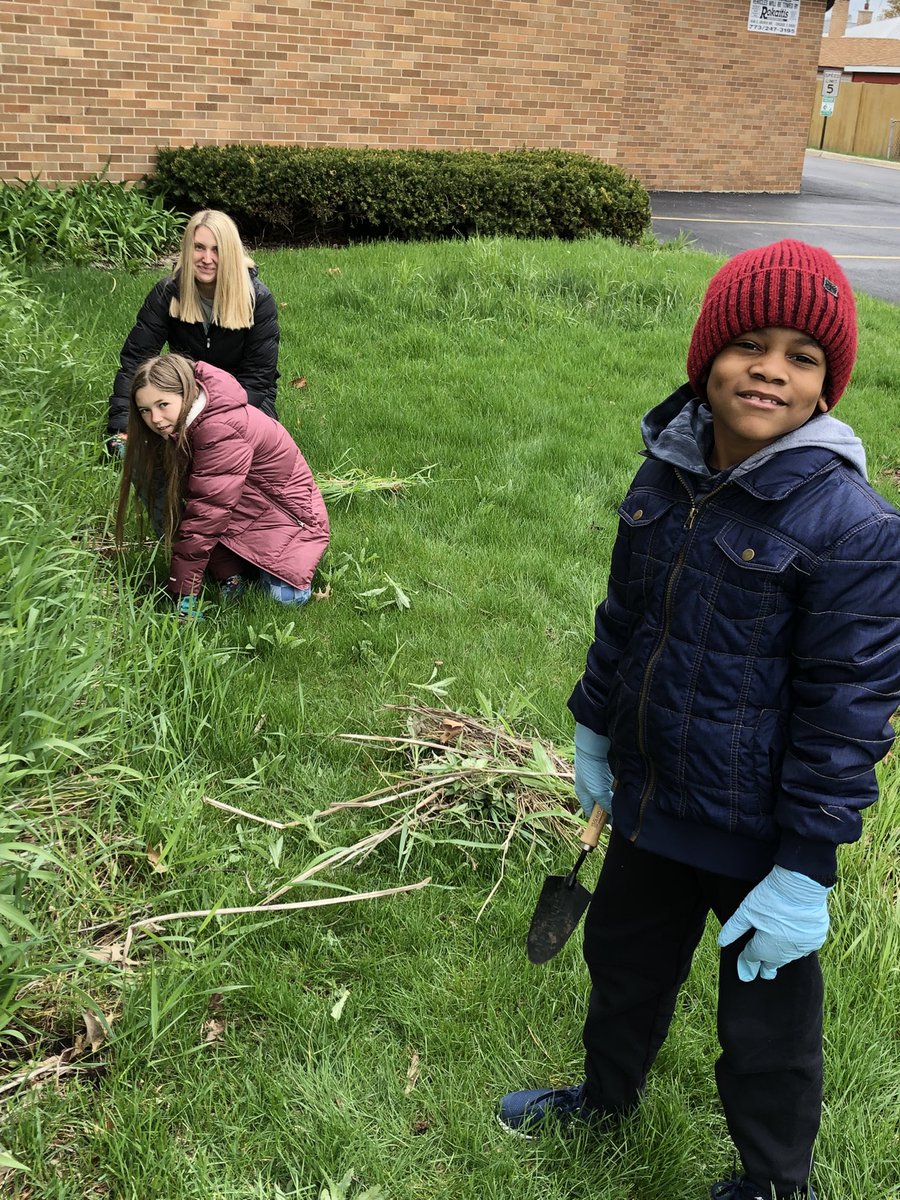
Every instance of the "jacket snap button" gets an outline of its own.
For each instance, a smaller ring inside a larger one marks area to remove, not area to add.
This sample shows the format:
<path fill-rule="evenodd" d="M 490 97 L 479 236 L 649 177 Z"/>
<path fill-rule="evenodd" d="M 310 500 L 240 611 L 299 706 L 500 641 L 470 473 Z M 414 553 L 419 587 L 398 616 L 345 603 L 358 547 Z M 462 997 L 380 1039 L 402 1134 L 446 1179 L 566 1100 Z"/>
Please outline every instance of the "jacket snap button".
<path fill-rule="evenodd" d="M 755 556 L 755 552 L 752 548 L 748 548 L 743 550 L 741 556 L 744 561 L 751 561 Z"/>
<path fill-rule="evenodd" d="M 638 520 L 642 518 L 643 514 L 643 510 L 639 508 L 635 511 L 633 515 L 633 519 Z"/>

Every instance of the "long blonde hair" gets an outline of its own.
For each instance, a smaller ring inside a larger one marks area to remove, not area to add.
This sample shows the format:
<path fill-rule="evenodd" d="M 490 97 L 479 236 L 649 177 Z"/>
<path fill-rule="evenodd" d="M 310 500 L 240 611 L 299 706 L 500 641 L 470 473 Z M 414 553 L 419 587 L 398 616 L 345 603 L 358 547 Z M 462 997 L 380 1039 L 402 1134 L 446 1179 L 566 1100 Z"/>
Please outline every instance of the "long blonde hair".
<path fill-rule="evenodd" d="M 209 229 L 215 237 L 218 251 L 218 265 L 212 307 L 212 320 L 222 328 L 231 329 L 250 328 L 254 322 L 255 295 L 247 272 L 256 265 L 244 248 L 236 225 L 228 215 L 220 211 L 207 209 L 194 213 L 184 230 L 179 258 L 172 272 L 178 283 L 178 295 L 171 298 L 169 309 L 170 315 L 187 323 L 198 323 L 204 319 L 193 267 L 193 244 L 196 231 L 202 226 Z"/>
<path fill-rule="evenodd" d="M 183 484 L 190 462 L 190 450 L 186 437 L 188 413 L 200 390 L 195 379 L 193 361 L 179 354 L 165 354 L 145 360 L 137 369 L 131 382 L 128 430 L 115 525 L 116 544 L 121 548 L 124 538 L 124 526 L 133 482 L 143 536 L 143 508 L 152 515 L 157 509 L 159 490 L 162 486 L 162 533 L 169 553 L 181 515 Z M 136 399 L 138 391 L 149 384 L 169 393 L 181 395 L 183 403 L 175 428 L 175 436 L 170 439 L 164 438 L 149 428 L 138 410 Z"/>

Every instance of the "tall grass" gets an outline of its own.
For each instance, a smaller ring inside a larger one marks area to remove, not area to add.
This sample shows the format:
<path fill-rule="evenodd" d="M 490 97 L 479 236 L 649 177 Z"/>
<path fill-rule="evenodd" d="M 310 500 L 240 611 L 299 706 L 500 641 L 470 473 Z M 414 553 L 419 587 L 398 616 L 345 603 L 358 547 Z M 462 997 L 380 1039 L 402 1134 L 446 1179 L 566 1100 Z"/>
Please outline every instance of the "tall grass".
<path fill-rule="evenodd" d="M 83 427 L 83 414 L 72 403 L 90 359 L 81 357 L 82 343 L 56 326 L 30 292 L 7 269 L 0 269 L 0 356 L 5 364 L 0 393 L 5 415 L 0 460 L 0 776 L 4 805 L 0 817 L 0 960 L 6 972 L 0 999 L 0 1032 L 21 1044 L 36 1035 L 62 1036 L 61 1029 L 41 1028 L 43 988 L 64 988 L 63 977 L 78 958 L 79 925 L 116 915 L 119 901 L 106 885 L 127 869 L 125 859 L 146 856 L 140 837 L 126 832 L 122 821 L 136 794 L 168 794 L 177 781 L 196 788 L 203 776 L 191 770 L 193 740 L 221 716 L 219 700 L 235 666 L 190 639 L 180 638 L 171 621 L 151 620 L 136 612 L 134 594 L 103 570 L 84 542 L 87 529 L 106 518 L 93 507 L 94 482 L 101 471 L 94 441 Z M 71 1000 L 59 1014 L 63 1027 L 72 1017 Z M 181 719 L 171 723 L 168 713 L 177 705 Z"/>
<path fill-rule="evenodd" d="M 23 264 L 38 262 L 77 264 L 95 263 L 135 269 L 151 263 L 176 244 L 182 219 L 164 208 L 160 197 L 148 198 L 140 187 L 122 183 L 111 183 L 100 175 L 70 186 L 42 184 L 38 178 L 12 183 L 0 181 L 0 259 Z"/>
<path fill-rule="evenodd" d="M 89 549 L 103 538 L 118 476 L 97 454 L 117 351 L 152 278 L 69 269 L 32 274 L 50 312 L 15 334 L 16 392 L 29 402 L 5 406 L 14 435 L 0 444 L 9 501 L 3 517 L 10 545 L 2 601 L 10 615 L 0 734 L 12 752 L 3 838 L 19 872 L 3 897 L 30 925 L 6 924 L 14 984 L 6 995 L 9 1072 L 46 1058 L 85 1032 L 84 1011 L 102 1015 L 111 1032 L 56 1088 L 21 1092 L 0 1140 L 30 1171 L 7 1176 L 31 1200 L 100 1196 L 176 1200 L 273 1198 L 561 1200 L 588 1194 L 607 1200 L 698 1196 L 730 1169 L 731 1151 L 712 1085 L 716 952 L 709 930 L 640 1112 L 613 1135 L 516 1142 L 494 1124 L 496 1098 L 510 1088 L 579 1078 L 586 979 L 575 939 L 548 967 L 530 967 L 523 951 L 528 921 L 544 876 L 571 860 L 568 846 L 513 837 L 495 893 L 505 831 L 488 788 L 459 788 L 454 827 L 410 828 L 362 860 L 288 891 L 289 900 L 433 879 L 425 890 L 363 906 L 167 923 L 136 940 L 122 963 L 125 928 L 155 914 L 261 902 L 332 851 L 380 828 L 377 809 L 315 814 L 404 777 L 404 755 L 336 738 L 337 732 L 405 734 L 405 717 L 387 704 L 446 703 L 568 749 L 572 732 L 564 701 L 583 664 L 623 491 L 637 464 L 639 415 L 681 382 L 688 335 L 712 262 L 705 255 L 624 248 L 600 240 L 579 245 L 481 241 L 260 254 L 262 275 L 279 300 L 283 334 L 279 410 L 319 475 L 348 463 L 385 479 L 431 468 L 423 485 L 398 496 L 359 495 L 332 510 L 333 538 L 317 583 L 326 597 L 295 614 L 255 596 L 227 611 L 210 602 L 206 627 L 178 626 L 155 590 L 162 563 L 139 547 L 121 565 Z M 897 759 L 883 767 L 884 796 L 844 860 L 826 952 L 828 1083 L 817 1179 L 821 1197 L 886 1200 L 896 1192 L 898 949 Z M 895 309 L 863 302 L 860 371 L 839 410 L 869 446 L 875 484 L 894 499 Z M 279 826 L 204 804 L 206 796 Z"/>

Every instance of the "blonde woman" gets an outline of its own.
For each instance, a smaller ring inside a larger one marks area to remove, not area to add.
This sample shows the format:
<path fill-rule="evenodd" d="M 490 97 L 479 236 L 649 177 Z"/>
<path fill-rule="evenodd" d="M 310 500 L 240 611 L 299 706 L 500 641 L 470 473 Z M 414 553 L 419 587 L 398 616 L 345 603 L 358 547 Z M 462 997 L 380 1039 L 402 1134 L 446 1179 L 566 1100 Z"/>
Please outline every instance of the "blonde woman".
<path fill-rule="evenodd" d="M 108 449 L 115 457 L 124 457 L 132 379 L 138 364 L 156 355 L 168 344 L 170 351 L 212 364 L 234 376 L 246 391 L 249 403 L 277 420 L 275 407 L 279 334 L 277 308 L 271 293 L 258 279 L 255 264 L 243 246 L 235 222 L 223 212 L 203 209 L 192 216 L 184 231 L 179 258 L 172 274 L 158 282 L 147 296 L 121 351 L 120 364 L 109 402 Z"/>

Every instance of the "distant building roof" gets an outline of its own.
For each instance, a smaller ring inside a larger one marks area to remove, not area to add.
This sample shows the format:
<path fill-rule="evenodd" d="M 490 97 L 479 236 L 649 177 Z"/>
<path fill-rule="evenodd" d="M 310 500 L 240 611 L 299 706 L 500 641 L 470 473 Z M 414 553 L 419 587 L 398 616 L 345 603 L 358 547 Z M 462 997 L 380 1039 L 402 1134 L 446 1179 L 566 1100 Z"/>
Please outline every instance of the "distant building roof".
<path fill-rule="evenodd" d="M 861 10 L 856 16 L 865 18 L 853 26 L 847 27 L 851 0 L 836 0 L 834 7 L 828 14 L 827 28 L 821 42 L 819 64 L 823 68 L 840 68 L 862 72 L 872 68 L 882 68 L 878 73 L 900 74 L 900 18 L 871 21 L 872 8 Z"/>
<path fill-rule="evenodd" d="M 900 39 L 900 17 L 874 21 L 867 24 L 854 26 L 846 30 L 844 36 L 848 38 L 885 39 Z"/>

